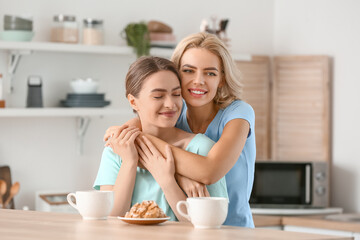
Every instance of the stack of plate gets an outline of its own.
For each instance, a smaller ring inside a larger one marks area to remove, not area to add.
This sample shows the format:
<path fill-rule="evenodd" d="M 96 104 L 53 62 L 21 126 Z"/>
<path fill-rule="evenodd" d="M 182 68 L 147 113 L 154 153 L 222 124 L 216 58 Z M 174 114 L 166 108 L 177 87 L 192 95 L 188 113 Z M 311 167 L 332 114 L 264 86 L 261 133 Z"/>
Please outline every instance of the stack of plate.
<path fill-rule="evenodd" d="M 110 104 L 110 101 L 105 101 L 104 98 L 104 94 L 79 94 L 69 93 L 66 100 L 61 100 L 60 102 L 62 106 L 67 107 L 102 107 L 106 106 Z"/>

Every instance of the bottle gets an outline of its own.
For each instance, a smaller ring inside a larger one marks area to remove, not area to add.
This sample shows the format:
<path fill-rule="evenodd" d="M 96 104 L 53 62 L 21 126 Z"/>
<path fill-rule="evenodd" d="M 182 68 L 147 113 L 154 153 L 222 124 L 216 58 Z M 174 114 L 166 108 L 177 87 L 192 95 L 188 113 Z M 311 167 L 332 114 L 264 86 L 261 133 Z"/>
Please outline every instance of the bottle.
<path fill-rule="evenodd" d="M 61 15 L 55 15 L 53 19 L 53 26 L 51 32 L 51 41 L 55 42 L 70 43 L 78 43 L 78 25 L 76 21 L 76 17 L 75 16 L 65 15 L 59 14 Z"/>
<path fill-rule="evenodd" d="M 0 74 L 0 108 L 5 108 L 5 102 L 3 94 L 3 87 L 4 87 L 3 83 L 2 74 Z"/>
<path fill-rule="evenodd" d="M 87 18 L 83 20 L 83 44 L 88 45 L 102 45 L 103 43 L 103 20 Z"/>

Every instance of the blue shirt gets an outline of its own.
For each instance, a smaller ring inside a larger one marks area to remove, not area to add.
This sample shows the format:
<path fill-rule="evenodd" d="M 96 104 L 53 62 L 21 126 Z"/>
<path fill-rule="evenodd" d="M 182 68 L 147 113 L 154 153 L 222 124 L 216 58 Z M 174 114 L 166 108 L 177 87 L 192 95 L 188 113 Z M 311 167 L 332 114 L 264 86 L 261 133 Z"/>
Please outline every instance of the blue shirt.
<path fill-rule="evenodd" d="M 248 227 L 254 227 L 249 201 L 252 189 L 254 177 L 254 168 L 256 155 L 255 132 L 255 114 L 253 108 L 245 102 L 240 100 L 235 100 L 230 105 L 223 109 L 220 109 L 215 117 L 209 125 L 205 133 L 206 136 L 217 142 L 222 134 L 225 125 L 230 121 L 234 119 L 244 119 L 250 124 L 250 130 L 245 145 L 238 160 L 232 168 L 226 175 L 226 181 L 229 198 L 229 208 L 227 218 L 224 224 L 228 225 Z M 186 115 L 187 107 L 185 103 L 176 126 L 179 128 L 188 132 L 192 132 L 188 124 Z"/>
<path fill-rule="evenodd" d="M 174 213 L 170 207 L 161 188 L 149 171 L 138 167 L 137 170 L 135 184 L 131 201 L 131 206 L 136 203 L 140 203 L 144 200 L 154 200 L 164 212 L 173 221 L 177 220 Z M 113 152 L 110 147 L 106 147 L 103 152 L 101 161 L 97 176 L 93 187 L 97 190 L 99 190 L 101 185 L 114 185 L 122 163 L 120 156 Z M 186 150 L 200 155 L 206 156 L 209 151 L 214 144 L 214 142 L 203 134 L 196 134 L 187 146 Z M 214 184 L 207 186 L 207 188 L 211 196 L 218 197 L 224 197 L 228 198 L 225 178 L 223 178 Z"/>

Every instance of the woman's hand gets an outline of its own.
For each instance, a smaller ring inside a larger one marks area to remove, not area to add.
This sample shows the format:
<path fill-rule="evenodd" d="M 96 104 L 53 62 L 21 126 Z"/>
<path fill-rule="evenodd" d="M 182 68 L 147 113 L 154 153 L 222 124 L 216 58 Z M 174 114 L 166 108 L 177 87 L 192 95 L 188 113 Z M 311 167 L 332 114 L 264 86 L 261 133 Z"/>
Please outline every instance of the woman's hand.
<path fill-rule="evenodd" d="M 121 132 L 119 136 L 115 137 L 115 136 L 111 137 L 106 144 L 106 146 L 110 146 L 114 152 L 120 156 L 124 162 L 126 162 L 130 161 L 137 164 L 139 158 L 138 153 L 138 152 L 135 145 L 136 145 L 135 140 L 139 135 L 141 132 L 138 128 L 134 127 L 129 127 L 125 126 L 127 127 L 123 127 Z"/>
<path fill-rule="evenodd" d="M 108 141 L 111 137 L 118 137 L 124 128 L 125 129 L 126 127 L 133 126 L 139 128 L 141 131 L 141 123 L 139 119 L 140 118 L 135 118 L 131 119 L 121 126 L 113 126 L 109 127 L 106 131 L 103 139 L 104 141 Z"/>
<path fill-rule="evenodd" d="M 112 126 L 107 129 L 104 136 L 103 140 L 105 141 L 109 141 L 109 139 L 113 137 L 117 138 L 120 134 L 122 131 L 123 130 L 129 126 L 126 124 L 125 124 L 121 126 Z M 105 145 L 106 147 L 106 144 Z"/>
<path fill-rule="evenodd" d="M 174 160 L 171 149 L 169 145 L 167 145 L 165 150 L 166 152 L 166 157 L 165 159 L 155 146 L 145 137 L 139 138 L 136 140 L 138 144 L 137 149 L 140 156 L 140 162 L 152 175 L 162 188 L 170 179 L 175 179 L 175 167 Z"/>
<path fill-rule="evenodd" d="M 210 197 L 210 195 L 206 187 L 206 185 L 178 174 L 176 174 L 175 177 L 177 181 L 177 182 L 181 188 L 185 193 L 188 197 Z"/>

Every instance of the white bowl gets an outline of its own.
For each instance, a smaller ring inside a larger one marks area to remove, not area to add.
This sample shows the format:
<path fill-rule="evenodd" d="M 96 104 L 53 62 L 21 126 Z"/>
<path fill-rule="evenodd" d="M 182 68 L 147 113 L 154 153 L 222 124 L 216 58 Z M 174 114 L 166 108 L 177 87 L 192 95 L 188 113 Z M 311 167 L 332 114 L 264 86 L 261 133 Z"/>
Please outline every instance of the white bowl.
<path fill-rule="evenodd" d="M 98 86 L 98 82 L 97 82 L 90 78 L 89 78 L 85 80 L 81 79 L 77 79 L 73 80 L 70 82 L 70 86 L 73 92 L 79 94 L 89 94 L 96 93 L 97 91 Z"/>

